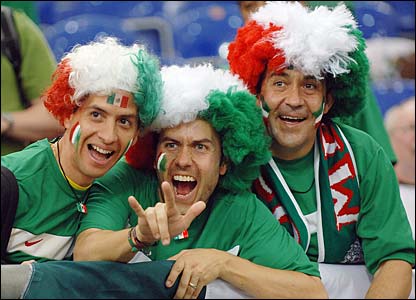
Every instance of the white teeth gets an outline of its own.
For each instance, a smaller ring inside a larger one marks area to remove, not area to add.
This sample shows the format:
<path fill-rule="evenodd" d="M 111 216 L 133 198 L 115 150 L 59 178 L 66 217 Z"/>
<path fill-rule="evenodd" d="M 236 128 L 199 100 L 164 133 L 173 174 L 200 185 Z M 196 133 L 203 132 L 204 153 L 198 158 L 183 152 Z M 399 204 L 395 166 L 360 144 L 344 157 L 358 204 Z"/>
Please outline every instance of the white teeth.
<path fill-rule="evenodd" d="M 112 151 L 102 149 L 94 145 L 92 145 L 92 148 L 96 151 L 102 154 L 107 155 L 112 153 Z"/>
<path fill-rule="evenodd" d="M 303 120 L 303 118 L 294 117 L 288 116 L 282 116 L 282 118 L 290 120 Z"/>
<path fill-rule="evenodd" d="M 176 175 L 172 178 L 177 181 L 190 182 L 196 181 L 195 178 L 194 178 L 190 176 L 178 175 Z"/>

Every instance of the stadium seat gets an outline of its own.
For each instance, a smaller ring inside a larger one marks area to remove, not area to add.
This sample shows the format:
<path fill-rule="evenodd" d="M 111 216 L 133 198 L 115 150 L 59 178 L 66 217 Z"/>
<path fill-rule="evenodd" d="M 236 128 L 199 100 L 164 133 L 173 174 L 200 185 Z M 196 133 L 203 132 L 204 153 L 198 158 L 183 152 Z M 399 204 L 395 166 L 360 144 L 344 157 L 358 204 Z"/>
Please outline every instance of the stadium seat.
<path fill-rule="evenodd" d="M 415 81 L 411 79 L 396 79 L 398 80 L 393 80 L 377 81 L 372 84 L 372 89 L 381 110 L 383 117 L 386 111 L 392 106 L 399 103 L 407 98 L 415 95 Z"/>
<path fill-rule="evenodd" d="M 185 59 L 194 57 L 219 56 L 219 49 L 222 44 L 233 39 L 236 33 L 237 29 L 241 26 L 243 22 L 241 18 L 238 6 L 236 3 L 225 1 L 213 1 L 207 4 L 204 0 L 199 6 L 195 2 L 192 7 L 179 9 L 175 17 L 171 22 L 173 27 L 176 49 L 178 55 Z"/>
<path fill-rule="evenodd" d="M 171 59 L 174 55 L 173 39 L 169 24 L 164 20 L 157 17 L 127 18 L 123 19 L 106 15 L 90 14 L 83 14 L 81 15 L 73 16 L 52 25 L 42 25 L 42 29 L 55 55 L 58 60 L 76 44 L 84 44 L 95 39 L 100 36 L 110 35 L 118 37 L 124 44 L 130 44 L 136 41 L 145 44 L 150 51 L 164 59 Z"/>
<path fill-rule="evenodd" d="M 395 9 L 388 2 L 384 1 L 353 1 L 353 4 L 355 15 L 359 24 L 359 29 L 363 31 L 364 38 L 371 38 L 383 36 L 399 36 L 400 32 L 399 27 L 399 23 Z"/>

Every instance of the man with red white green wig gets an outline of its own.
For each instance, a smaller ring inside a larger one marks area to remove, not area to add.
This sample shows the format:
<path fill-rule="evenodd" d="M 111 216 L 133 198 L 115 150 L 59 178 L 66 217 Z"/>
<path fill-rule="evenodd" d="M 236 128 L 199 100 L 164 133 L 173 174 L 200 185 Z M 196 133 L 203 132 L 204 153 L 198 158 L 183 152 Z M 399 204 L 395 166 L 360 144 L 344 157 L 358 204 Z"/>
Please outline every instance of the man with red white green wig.
<path fill-rule="evenodd" d="M 254 191 L 303 248 L 311 260 L 324 263 L 349 264 L 365 263 L 368 270 L 374 277 L 366 297 L 408 298 L 410 291 L 415 248 L 406 214 L 401 201 L 396 178 L 391 164 L 383 149 L 367 134 L 351 127 L 333 122 L 332 117 L 352 116 L 364 105 L 369 67 L 368 61 L 364 52 L 365 42 L 350 11 L 342 3 L 333 9 L 323 6 L 309 9 L 296 2 L 269 2 L 251 15 L 250 19 L 237 33 L 235 40 L 230 44 L 228 58 L 231 72 L 239 76 L 256 96 L 261 107 L 269 134 L 272 138 L 272 159 L 262 167 L 261 174 L 253 184 Z"/>
<path fill-rule="evenodd" d="M 77 45 L 61 59 L 53 76 L 51 85 L 43 94 L 44 105 L 66 129 L 62 137 L 57 138 L 51 142 L 45 139 L 34 143 L 22 151 L 1 157 L 3 189 L 3 166 L 12 172 L 17 182 L 18 194 L 13 212 L 11 199 L 2 199 L 2 212 L 4 203 L 9 204 L 8 217 L 10 239 L 3 241 L 3 222 L 2 229 L 2 263 L 19 263 L 32 260 L 39 261 L 68 259 L 72 254 L 72 246 L 81 216 L 88 213 L 88 199 L 89 189 L 95 179 L 102 176 L 116 164 L 138 137 L 139 131 L 151 123 L 159 111 L 162 85 L 158 60 L 147 53 L 146 49 L 140 44 L 124 46 L 116 38 L 108 37 L 83 45 Z"/>
<path fill-rule="evenodd" d="M 216 279 L 221 279 L 255 298 L 327 297 L 316 264 L 311 263 L 302 249 L 250 190 L 252 182 L 259 174 L 259 167 L 269 160 L 270 139 L 266 133 L 260 109 L 256 104 L 256 98 L 249 93 L 242 81 L 225 70 L 215 69 L 210 64 L 195 66 L 171 66 L 162 68 L 163 96 L 160 112 L 150 127 L 148 135 L 130 148 L 125 158 L 92 186 L 89 213 L 82 220 L 74 251 L 74 259 L 92 261 L 97 260 L 127 262 L 133 259 L 137 251 L 154 261 L 165 260 L 176 261 L 161 280 L 162 289 L 177 287 L 174 292 L 175 298 L 195 298 L 205 294 L 205 287 Z M 133 290 L 126 280 L 123 290 Z"/>

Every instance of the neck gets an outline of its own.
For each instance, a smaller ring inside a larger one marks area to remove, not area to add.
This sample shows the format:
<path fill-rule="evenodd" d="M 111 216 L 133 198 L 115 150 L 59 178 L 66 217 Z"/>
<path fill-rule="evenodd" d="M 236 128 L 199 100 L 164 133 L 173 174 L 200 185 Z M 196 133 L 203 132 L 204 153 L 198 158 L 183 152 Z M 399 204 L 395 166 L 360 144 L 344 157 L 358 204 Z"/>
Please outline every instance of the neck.
<path fill-rule="evenodd" d="M 280 159 L 289 161 L 292 160 L 298 159 L 306 156 L 312 149 L 314 145 L 314 143 L 313 143 L 307 147 L 304 146 L 304 145 L 298 148 L 290 148 L 283 146 L 279 144 L 274 140 L 273 140 L 271 148 L 272 154 L 275 157 Z"/>
<path fill-rule="evenodd" d="M 53 151 L 57 162 L 63 174 L 63 176 L 67 178 L 69 182 L 78 189 L 82 189 L 87 187 L 91 185 L 94 179 L 86 176 L 77 168 L 73 165 L 74 159 L 73 160 L 74 152 L 74 147 L 70 142 L 66 140 L 64 135 L 62 138 L 52 145 Z"/>

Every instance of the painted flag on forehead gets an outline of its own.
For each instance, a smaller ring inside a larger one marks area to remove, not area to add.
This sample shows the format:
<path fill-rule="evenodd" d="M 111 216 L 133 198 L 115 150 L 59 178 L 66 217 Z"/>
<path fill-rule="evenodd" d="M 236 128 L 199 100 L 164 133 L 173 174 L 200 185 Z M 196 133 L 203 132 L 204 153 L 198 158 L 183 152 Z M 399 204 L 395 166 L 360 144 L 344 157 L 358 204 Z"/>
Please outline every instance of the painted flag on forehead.
<path fill-rule="evenodd" d="M 71 130 L 70 135 L 70 140 L 72 144 L 78 144 L 78 142 L 80 138 L 80 125 L 78 121 L 73 127 Z"/>
<path fill-rule="evenodd" d="M 126 108 L 128 104 L 129 97 L 118 93 L 114 93 L 107 98 L 107 103 L 124 108 Z"/>

